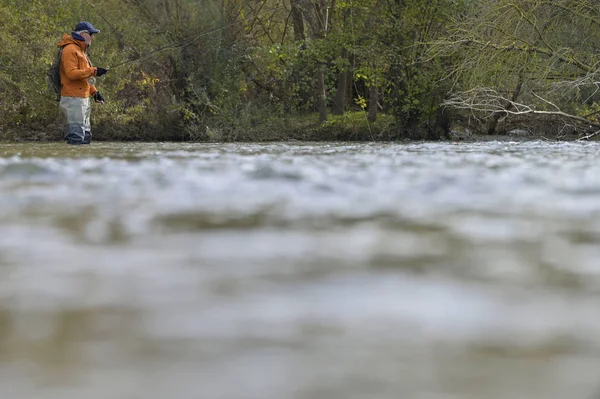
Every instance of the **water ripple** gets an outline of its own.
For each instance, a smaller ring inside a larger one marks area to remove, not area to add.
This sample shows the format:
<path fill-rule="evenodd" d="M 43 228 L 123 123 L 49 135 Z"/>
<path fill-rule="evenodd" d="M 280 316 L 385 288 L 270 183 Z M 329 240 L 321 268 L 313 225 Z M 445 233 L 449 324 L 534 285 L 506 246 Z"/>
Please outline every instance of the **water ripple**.
<path fill-rule="evenodd" d="M 600 362 L 600 245 L 600 146 L 594 143 L 488 142 L 384 144 L 372 143 L 277 143 L 263 144 L 101 143 L 79 148 L 56 144 L 0 144 L 0 396 L 15 398 L 217 398 L 305 398 L 446 397 L 469 398 L 543 398 L 586 397 L 597 387 Z"/>

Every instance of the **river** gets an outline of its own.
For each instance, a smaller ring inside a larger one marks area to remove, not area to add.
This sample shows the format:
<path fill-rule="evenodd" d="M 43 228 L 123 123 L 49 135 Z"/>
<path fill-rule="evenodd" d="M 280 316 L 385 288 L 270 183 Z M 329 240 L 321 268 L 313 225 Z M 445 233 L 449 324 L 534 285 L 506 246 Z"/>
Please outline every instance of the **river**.
<path fill-rule="evenodd" d="M 595 143 L 487 142 L 475 143 L 354 144 L 350 143 L 194 144 L 169 143 L 95 143 L 81 148 L 57 144 L 0 144 L 0 397 L 15 399 L 163 399 L 306 399 L 339 398 L 467 399 L 598 398 L 600 394 L 600 145 Z"/>

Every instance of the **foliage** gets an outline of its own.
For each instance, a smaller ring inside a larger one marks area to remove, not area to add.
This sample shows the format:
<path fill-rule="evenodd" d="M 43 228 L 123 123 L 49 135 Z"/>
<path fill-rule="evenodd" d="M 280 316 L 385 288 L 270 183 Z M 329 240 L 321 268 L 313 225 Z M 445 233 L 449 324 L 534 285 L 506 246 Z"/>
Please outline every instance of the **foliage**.
<path fill-rule="evenodd" d="M 509 120 L 518 105 L 529 107 L 531 115 L 548 115 L 552 109 L 596 123 L 600 101 L 597 73 L 600 56 L 600 9 L 590 0 L 479 0 L 311 0 L 83 0 L 30 0 L 25 8 L 22 1 L 2 0 L 0 10 L 0 138 L 53 140 L 62 137 L 62 116 L 45 82 L 46 72 L 56 53 L 56 42 L 80 20 L 89 20 L 101 30 L 89 52 L 93 63 L 111 70 L 96 82 L 109 103 L 93 108 L 95 138 L 113 140 L 254 140 L 296 138 L 301 139 L 350 139 L 441 138 L 447 133 L 450 116 L 469 115 L 489 124 Z M 469 93 L 498 93 L 492 114 L 486 115 L 470 105 L 467 113 L 451 109 L 450 104 L 476 104 Z M 347 112 L 341 116 L 325 114 L 334 104 Z M 366 114 L 378 118 L 375 123 L 367 121 Z"/>

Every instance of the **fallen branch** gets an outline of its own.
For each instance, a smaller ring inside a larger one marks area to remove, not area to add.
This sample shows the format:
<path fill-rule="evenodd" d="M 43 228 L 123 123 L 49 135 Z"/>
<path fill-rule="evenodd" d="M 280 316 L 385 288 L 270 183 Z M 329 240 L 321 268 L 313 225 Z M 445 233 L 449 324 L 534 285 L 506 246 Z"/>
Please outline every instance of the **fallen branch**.
<path fill-rule="evenodd" d="M 531 93 L 541 101 L 551 106 L 555 110 L 543 110 L 537 109 L 535 105 L 524 104 L 507 98 L 494 89 L 488 88 L 477 88 L 471 90 L 455 94 L 443 103 L 444 106 L 462 110 L 467 110 L 473 113 L 483 114 L 483 119 L 491 118 L 494 115 L 503 114 L 504 118 L 510 115 L 519 116 L 525 115 L 546 116 L 563 118 L 579 124 L 585 126 L 585 130 L 594 127 L 600 130 L 600 123 L 591 121 L 583 117 L 567 113 L 563 111 L 555 104 L 548 100 L 541 97 L 535 93 Z"/>
<path fill-rule="evenodd" d="M 598 130 L 588 135 L 578 138 L 577 142 L 578 141 L 581 141 L 588 140 L 600 134 L 600 130 Z"/>

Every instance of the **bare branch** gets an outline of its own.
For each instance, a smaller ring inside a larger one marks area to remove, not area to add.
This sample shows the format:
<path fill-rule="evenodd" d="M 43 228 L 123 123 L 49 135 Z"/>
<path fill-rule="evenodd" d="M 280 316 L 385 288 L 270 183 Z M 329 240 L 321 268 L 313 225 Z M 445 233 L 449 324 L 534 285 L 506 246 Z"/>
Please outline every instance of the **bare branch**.
<path fill-rule="evenodd" d="M 596 131 L 590 134 L 579 138 L 578 141 L 580 141 L 589 140 L 589 139 L 594 137 L 600 134 L 600 130 L 596 130 Z"/>
<path fill-rule="evenodd" d="M 444 106 L 450 107 L 455 109 L 466 110 L 476 114 L 482 114 L 483 119 L 490 118 L 500 113 L 506 116 L 528 115 L 554 117 L 566 119 L 579 125 L 584 129 L 589 129 L 591 126 L 600 129 L 600 123 L 591 121 L 583 117 L 567 113 L 563 111 L 555 104 L 548 100 L 534 93 L 530 93 L 545 103 L 550 105 L 556 110 L 549 110 L 537 109 L 535 105 L 524 104 L 510 99 L 504 96 L 494 89 L 486 88 L 477 88 L 471 90 L 455 94 L 443 103 Z"/>

